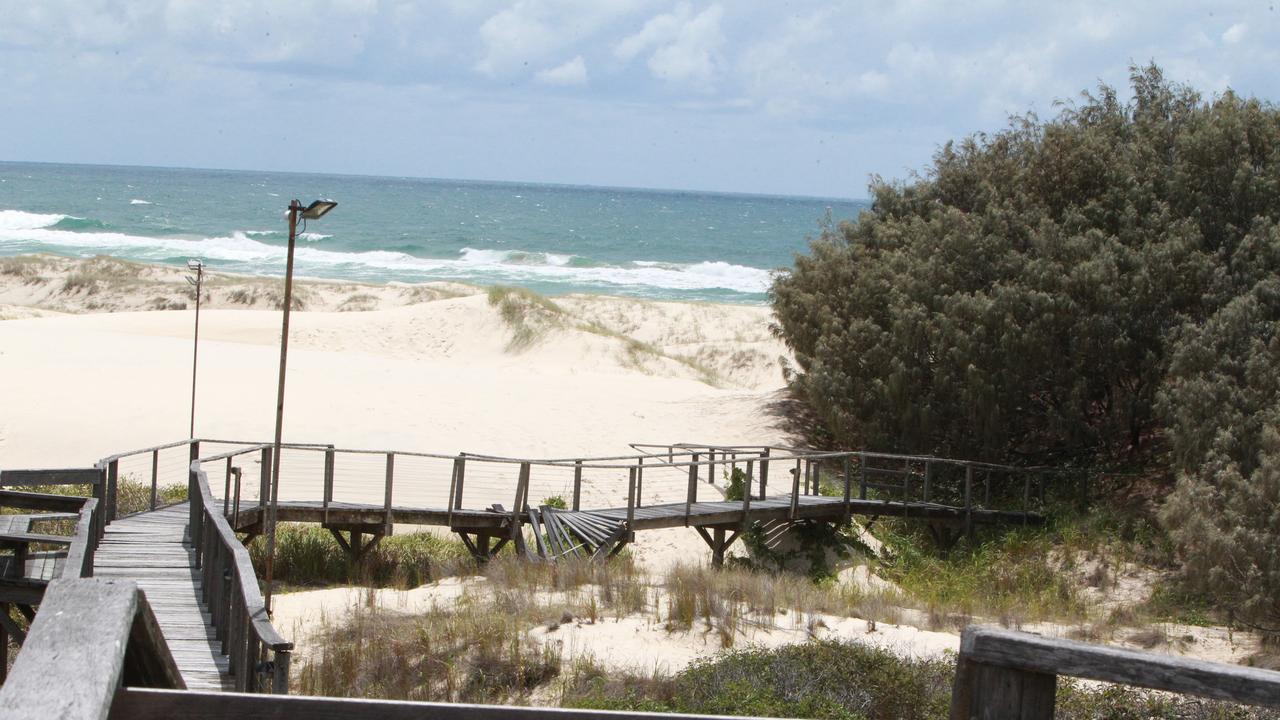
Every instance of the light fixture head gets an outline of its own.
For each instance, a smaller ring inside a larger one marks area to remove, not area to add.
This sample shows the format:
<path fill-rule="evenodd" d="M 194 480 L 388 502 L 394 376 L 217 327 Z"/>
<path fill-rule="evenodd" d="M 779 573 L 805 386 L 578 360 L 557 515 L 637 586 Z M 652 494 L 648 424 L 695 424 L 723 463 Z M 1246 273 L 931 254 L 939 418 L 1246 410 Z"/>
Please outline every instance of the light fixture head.
<path fill-rule="evenodd" d="M 304 219 L 318 219 L 322 217 L 334 208 L 338 204 L 334 201 L 330 200 L 316 200 L 301 211 L 300 217 Z"/>
<path fill-rule="evenodd" d="M 197 259 L 189 259 L 187 262 L 187 266 L 191 271 L 196 271 L 202 268 L 203 264 L 201 260 Z"/>

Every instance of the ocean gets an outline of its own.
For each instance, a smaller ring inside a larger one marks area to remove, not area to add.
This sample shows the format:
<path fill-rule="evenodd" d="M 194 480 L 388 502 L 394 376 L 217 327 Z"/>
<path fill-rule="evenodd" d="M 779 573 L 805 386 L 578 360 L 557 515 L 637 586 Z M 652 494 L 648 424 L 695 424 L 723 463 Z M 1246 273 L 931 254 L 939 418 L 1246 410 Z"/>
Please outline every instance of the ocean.
<path fill-rule="evenodd" d="M 300 233 L 295 260 L 299 275 L 370 282 L 450 280 L 484 285 L 512 283 L 549 295 L 584 292 L 663 299 L 763 303 L 773 269 L 790 266 L 794 252 L 803 252 L 825 219 L 850 220 L 869 205 L 865 201 L 495 182 L 241 171 L 14 163 L 0 163 L 0 256 L 37 252 L 82 257 L 104 254 L 144 262 L 184 265 L 189 258 L 200 258 L 211 268 L 256 275 L 283 276 L 287 242 L 285 211 L 289 200 L 334 199 L 338 208 Z"/>

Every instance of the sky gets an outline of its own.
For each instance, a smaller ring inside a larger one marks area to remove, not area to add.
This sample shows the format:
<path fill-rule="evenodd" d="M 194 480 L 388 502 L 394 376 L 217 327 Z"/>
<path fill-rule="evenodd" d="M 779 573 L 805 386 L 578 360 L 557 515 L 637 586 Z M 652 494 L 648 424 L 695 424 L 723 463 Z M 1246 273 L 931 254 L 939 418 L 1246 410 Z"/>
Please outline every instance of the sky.
<path fill-rule="evenodd" d="M 1046 118 L 1100 82 L 1124 88 L 1131 63 L 1157 62 L 1170 78 L 1211 94 L 1226 91 L 1280 101 L 1280 0 L 1201 3 L 1133 2 L 708 2 L 657 0 L 422 0 L 0 0 L 0 160 L 245 169 L 537 182 L 863 198 L 870 178 L 903 179 L 925 168 L 933 153 L 948 140 L 1003 127 L 1011 115 L 1033 111 Z"/>

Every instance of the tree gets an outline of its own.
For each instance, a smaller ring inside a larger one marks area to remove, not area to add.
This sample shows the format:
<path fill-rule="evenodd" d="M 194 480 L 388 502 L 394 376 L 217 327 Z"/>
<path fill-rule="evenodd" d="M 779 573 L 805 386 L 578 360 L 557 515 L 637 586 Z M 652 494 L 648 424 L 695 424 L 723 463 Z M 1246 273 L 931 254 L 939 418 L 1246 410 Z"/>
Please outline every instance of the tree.
<path fill-rule="evenodd" d="M 778 330 L 798 360 L 791 386 L 845 446 L 1032 463 L 1097 460 L 1133 452 L 1155 435 L 1167 437 L 1168 459 L 1177 481 L 1160 515 L 1186 561 L 1188 579 L 1227 603 L 1240 619 L 1280 630 L 1280 110 L 1229 91 L 1210 100 L 1165 80 L 1157 67 L 1132 69 L 1132 99 L 1124 102 L 1106 85 L 1046 123 L 1029 114 L 995 135 L 976 135 L 940 148 L 924 175 L 899 183 L 872 180 L 873 206 L 856 220 L 825 230 L 770 289 Z"/>

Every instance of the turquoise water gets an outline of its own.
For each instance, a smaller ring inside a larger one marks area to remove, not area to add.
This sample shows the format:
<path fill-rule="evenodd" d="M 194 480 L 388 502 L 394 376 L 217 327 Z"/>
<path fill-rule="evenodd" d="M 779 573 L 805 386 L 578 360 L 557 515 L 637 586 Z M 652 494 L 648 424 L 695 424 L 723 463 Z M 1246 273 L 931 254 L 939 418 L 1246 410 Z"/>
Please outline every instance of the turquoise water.
<path fill-rule="evenodd" d="M 0 163 L 0 256 L 41 251 L 72 256 L 104 254 L 146 262 L 184 264 L 188 258 L 202 258 L 212 267 L 239 273 L 283 275 L 287 240 L 285 209 L 290 199 L 332 198 L 340 204 L 330 215 L 309 225 L 297 244 L 296 266 L 298 274 L 374 282 L 448 280 L 482 284 L 517 284 L 548 294 L 590 292 L 670 299 L 763 303 L 772 268 L 788 266 L 828 213 L 835 221 L 852 218 L 868 204 L 861 201 L 422 179 L 181 169 Z"/>

